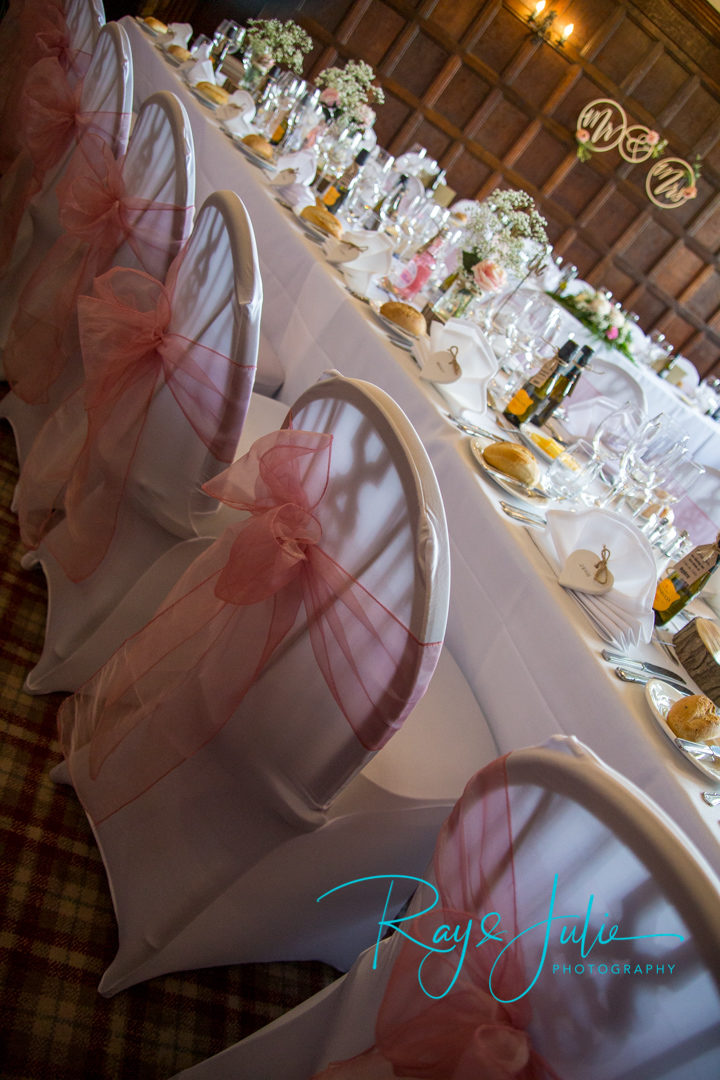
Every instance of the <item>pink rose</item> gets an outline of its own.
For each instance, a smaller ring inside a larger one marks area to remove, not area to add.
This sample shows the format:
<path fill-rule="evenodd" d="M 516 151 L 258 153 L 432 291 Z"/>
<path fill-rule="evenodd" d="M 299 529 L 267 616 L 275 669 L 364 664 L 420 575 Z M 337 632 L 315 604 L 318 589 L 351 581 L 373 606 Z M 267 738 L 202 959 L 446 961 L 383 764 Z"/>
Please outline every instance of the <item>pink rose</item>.
<path fill-rule="evenodd" d="M 697 195 L 697 188 L 695 184 L 690 184 L 684 188 L 682 193 L 684 198 L 687 199 L 695 198 Z"/>
<path fill-rule="evenodd" d="M 617 326 L 611 326 L 608 330 L 606 336 L 611 341 L 616 339 L 619 334 L 619 330 Z"/>
<path fill-rule="evenodd" d="M 491 292 L 496 292 L 502 289 L 505 285 L 507 281 L 507 275 L 504 269 L 496 264 L 488 260 L 483 260 L 475 265 L 472 271 L 475 282 L 480 290 Z"/>
<path fill-rule="evenodd" d="M 588 130 L 583 128 L 581 128 L 576 131 L 576 138 L 579 143 L 583 144 L 587 143 L 590 137 L 590 134 Z"/>
<path fill-rule="evenodd" d="M 365 128 L 369 128 L 374 124 L 376 117 L 374 110 L 367 105 L 361 105 L 356 111 L 356 116 L 359 123 Z"/>
<path fill-rule="evenodd" d="M 653 147 L 657 145 L 660 139 L 659 133 L 653 130 L 649 130 L 646 135 L 645 138 L 646 143 L 650 146 Z"/>
<path fill-rule="evenodd" d="M 332 87 L 328 87 L 322 91 L 319 100 L 321 104 L 331 108 L 336 106 L 339 101 L 339 93 L 337 89 Z"/>

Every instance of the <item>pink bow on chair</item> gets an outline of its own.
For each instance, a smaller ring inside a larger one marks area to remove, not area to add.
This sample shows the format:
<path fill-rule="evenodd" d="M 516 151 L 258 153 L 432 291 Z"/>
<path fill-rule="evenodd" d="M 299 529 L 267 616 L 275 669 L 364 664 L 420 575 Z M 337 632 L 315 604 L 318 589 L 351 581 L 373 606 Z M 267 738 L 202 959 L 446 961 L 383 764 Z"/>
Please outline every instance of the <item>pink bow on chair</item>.
<path fill-rule="evenodd" d="M 90 290 L 94 278 L 105 271 L 117 249 L 126 241 L 142 266 L 150 271 L 158 252 L 169 261 L 177 255 L 183 240 L 174 240 L 175 250 L 168 251 L 168 216 L 174 217 L 184 210 L 188 226 L 192 217 L 192 207 L 183 208 L 127 195 L 123 175 L 123 162 L 116 161 L 108 144 L 96 135 L 88 134 L 81 142 L 70 169 L 57 186 L 61 226 L 65 231 L 36 270 L 21 295 L 4 354 L 5 373 L 13 391 L 26 402 L 33 404 L 47 401 L 49 389 L 65 368 L 68 354 L 78 347 L 75 338 L 67 339 L 79 294 Z"/>
<path fill-rule="evenodd" d="M 97 824 L 137 797 L 200 750 L 224 727 L 250 688 L 258 680 L 304 608 L 313 651 L 331 693 L 363 747 L 376 750 L 388 740 L 426 688 L 439 654 L 440 643 L 423 643 L 322 548 L 323 499 L 330 474 L 332 436 L 289 429 L 259 439 L 247 455 L 205 486 L 207 491 L 249 515 L 232 526 L 187 570 L 152 621 L 123 645 L 96 675 L 60 708 L 60 736 L 72 773 L 76 753 L 88 753 L 91 784 L 82 785 L 86 811 Z M 132 767 L 123 760 L 123 743 L 131 746 Z"/>
<path fill-rule="evenodd" d="M 506 758 L 501 758 L 488 765 L 467 787 L 441 831 L 434 855 L 434 876 L 441 904 L 402 925 L 403 941 L 396 958 L 376 1020 L 374 1045 L 355 1057 L 330 1064 L 312 1080 L 392 1080 L 399 1077 L 423 1080 L 559 1080 L 555 1072 L 534 1050 L 527 1030 L 531 1017 L 520 942 L 508 951 L 500 953 L 517 932 L 516 897 L 512 829 L 507 792 Z M 471 927 L 484 912 L 500 913 L 504 929 L 501 941 L 479 941 L 471 936 L 465 952 L 460 945 L 445 953 L 445 943 L 426 948 L 421 944 L 436 941 L 432 933 L 439 927 Z"/>
<path fill-rule="evenodd" d="M 25 81 L 21 97 L 22 123 L 20 138 L 23 147 L 2 182 L 13 192 L 5 201 L 0 222 L 0 270 L 5 268 L 12 252 L 22 217 L 31 200 L 42 188 L 47 173 L 60 162 L 74 141 L 91 131 L 106 139 L 117 122 L 118 113 L 98 111 L 86 112 L 81 111 L 82 82 L 73 82 L 57 56 L 39 60 L 32 68 Z"/>
<path fill-rule="evenodd" d="M 83 581 L 99 566 L 111 542 L 131 467 L 155 393 L 162 380 L 168 387 L 198 438 L 219 461 L 232 461 L 254 376 L 254 366 L 241 365 L 212 349 L 169 331 L 174 283 L 182 262 L 181 254 L 170 269 L 167 287 L 142 271 L 116 268 L 95 280 L 95 296 L 78 299 L 80 339 L 86 376 L 85 386 L 59 407 L 41 430 L 26 461 L 17 491 L 21 535 L 28 547 L 36 547 L 46 534 L 46 545 L 72 581 Z M 84 399 L 88 430 L 81 448 L 77 444 L 79 407 Z M 54 508 L 62 505 L 61 494 L 65 486 L 63 530 L 54 530 Z M 246 376 L 240 388 L 228 376 L 228 366 L 236 367 Z M 226 396 L 230 385 L 233 396 L 231 402 Z"/>

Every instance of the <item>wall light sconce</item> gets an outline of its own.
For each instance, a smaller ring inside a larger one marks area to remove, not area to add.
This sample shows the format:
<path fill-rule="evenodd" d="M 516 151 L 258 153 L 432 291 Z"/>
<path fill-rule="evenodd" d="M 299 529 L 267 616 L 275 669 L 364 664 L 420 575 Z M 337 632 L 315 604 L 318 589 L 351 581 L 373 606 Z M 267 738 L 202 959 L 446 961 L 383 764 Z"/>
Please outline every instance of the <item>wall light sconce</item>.
<path fill-rule="evenodd" d="M 569 22 L 559 34 L 553 34 L 553 30 L 558 14 L 553 8 L 543 15 L 547 0 L 538 0 L 532 13 L 528 15 L 527 21 L 530 28 L 532 38 L 537 41 L 542 40 L 555 47 L 563 48 L 573 32 L 574 24 Z"/>

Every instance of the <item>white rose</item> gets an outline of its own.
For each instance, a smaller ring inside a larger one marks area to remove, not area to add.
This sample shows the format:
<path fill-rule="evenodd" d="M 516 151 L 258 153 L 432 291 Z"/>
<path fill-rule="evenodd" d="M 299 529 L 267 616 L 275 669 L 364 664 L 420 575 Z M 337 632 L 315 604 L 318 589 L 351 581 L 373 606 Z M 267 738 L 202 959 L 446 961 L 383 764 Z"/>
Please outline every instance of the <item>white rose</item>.
<path fill-rule="evenodd" d="M 609 317 L 610 326 L 621 328 L 625 325 L 625 318 L 621 310 L 615 307 L 611 311 Z"/>
<path fill-rule="evenodd" d="M 591 302 L 589 306 L 594 313 L 602 317 L 607 316 L 611 310 L 611 305 L 609 300 L 601 294 L 597 294 Z"/>

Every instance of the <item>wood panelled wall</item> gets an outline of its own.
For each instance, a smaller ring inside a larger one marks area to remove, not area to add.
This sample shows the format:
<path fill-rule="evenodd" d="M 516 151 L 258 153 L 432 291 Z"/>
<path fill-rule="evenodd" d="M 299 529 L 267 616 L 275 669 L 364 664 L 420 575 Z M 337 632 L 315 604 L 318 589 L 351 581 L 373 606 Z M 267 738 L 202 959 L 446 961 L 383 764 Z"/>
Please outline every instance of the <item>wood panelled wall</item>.
<path fill-rule="evenodd" d="M 554 248 L 594 285 L 609 288 L 628 310 L 636 311 L 645 330 L 659 329 L 706 374 L 720 366 L 720 15 L 704 0 L 556 0 L 546 6 L 558 10 L 557 27 L 575 23 L 571 40 L 563 50 L 531 37 L 526 19 L 535 3 L 516 0 L 305 0 L 295 5 L 281 4 L 276 13 L 294 17 L 318 43 L 305 64 L 310 79 L 327 66 L 360 57 L 372 64 L 387 95 L 375 125 L 380 143 L 396 154 L 420 141 L 446 170 L 449 184 L 462 196 L 482 198 L 497 187 L 520 187 L 531 193 L 546 218 Z M 693 161 L 698 153 L 703 162 L 697 197 L 672 210 L 660 210 L 647 199 L 644 186 L 649 164 L 631 166 L 615 152 L 594 155 L 588 164 L 577 161 L 574 131 L 582 105 L 599 97 L 616 98 L 634 121 L 658 130 L 668 141 L 667 154 Z"/>

